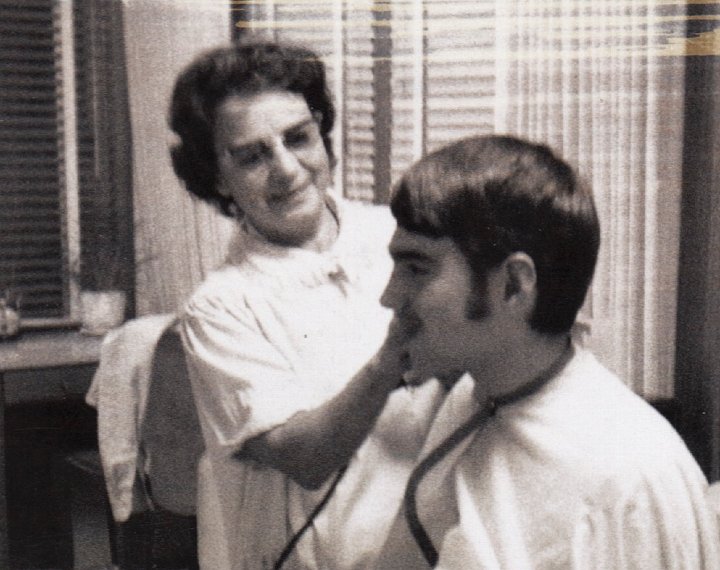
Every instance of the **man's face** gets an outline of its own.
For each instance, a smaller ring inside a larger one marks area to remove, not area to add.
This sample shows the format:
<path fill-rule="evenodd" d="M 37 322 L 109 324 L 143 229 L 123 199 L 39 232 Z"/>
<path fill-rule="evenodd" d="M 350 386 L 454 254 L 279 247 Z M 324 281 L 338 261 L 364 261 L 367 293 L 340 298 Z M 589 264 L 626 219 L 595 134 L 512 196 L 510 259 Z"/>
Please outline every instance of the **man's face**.
<path fill-rule="evenodd" d="M 269 91 L 250 96 L 231 95 L 218 106 L 215 130 L 215 143 L 218 159 L 221 193 L 233 199 L 243 212 L 250 224 L 270 241 L 289 246 L 301 246 L 315 237 L 319 229 L 325 205 L 325 194 L 331 182 L 329 161 L 317 123 L 302 96 L 286 91 Z"/>
<path fill-rule="evenodd" d="M 501 292 L 495 275 L 490 271 L 486 290 L 476 290 L 484 284 L 473 283 L 473 274 L 463 254 L 450 238 L 431 238 L 398 228 L 391 241 L 390 252 L 394 260 L 394 270 L 382 298 L 383 305 L 392 309 L 408 335 L 407 347 L 412 374 L 423 380 L 432 377 L 444 377 L 481 369 L 487 356 L 501 352 L 502 340 L 506 330 L 501 306 L 495 302 Z M 484 297 L 487 311 L 482 318 L 469 318 L 468 313 L 469 301 L 473 293 Z"/>

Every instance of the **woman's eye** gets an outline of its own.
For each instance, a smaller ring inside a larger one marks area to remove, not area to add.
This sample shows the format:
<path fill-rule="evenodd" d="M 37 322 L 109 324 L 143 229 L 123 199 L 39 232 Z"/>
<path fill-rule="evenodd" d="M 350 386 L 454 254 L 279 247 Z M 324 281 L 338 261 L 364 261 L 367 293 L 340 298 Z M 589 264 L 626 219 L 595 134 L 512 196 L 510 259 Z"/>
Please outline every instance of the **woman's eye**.
<path fill-rule="evenodd" d="M 255 166 L 261 163 L 264 157 L 264 153 L 258 149 L 241 149 L 229 152 L 235 164 L 242 167 L 250 167 Z"/>
<path fill-rule="evenodd" d="M 303 146 L 310 141 L 310 134 L 307 130 L 303 129 L 304 130 L 295 131 L 288 133 L 285 137 L 285 142 L 288 146 L 292 147 L 296 147 Z"/>

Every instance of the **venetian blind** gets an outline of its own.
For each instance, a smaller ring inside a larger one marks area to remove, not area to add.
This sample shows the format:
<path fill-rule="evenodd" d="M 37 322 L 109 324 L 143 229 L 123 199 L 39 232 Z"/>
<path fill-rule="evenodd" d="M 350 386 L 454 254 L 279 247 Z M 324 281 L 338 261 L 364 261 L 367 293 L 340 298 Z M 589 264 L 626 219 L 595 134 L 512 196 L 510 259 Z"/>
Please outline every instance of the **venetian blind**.
<path fill-rule="evenodd" d="M 22 296 L 22 315 L 33 317 L 62 317 L 67 309 L 67 290 L 64 274 L 65 235 L 63 230 L 64 194 L 60 173 L 62 149 L 58 142 L 62 127 L 59 115 L 58 55 L 60 48 L 56 40 L 57 34 L 52 0 L 0 0 L 0 147 L 0 288 L 11 287 Z"/>
<path fill-rule="evenodd" d="M 344 79 L 345 83 L 343 112 L 341 125 L 345 158 L 344 169 L 344 192 L 347 197 L 372 201 L 376 195 L 376 131 L 384 126 L 375 120 L 378 101 L 373 92 L 374 70 L 373 51 L 375 47 L 374 43 L 374 24 L 371 1 L 363 2 L 347 2 L 344 9 L 343 46 Z"/>
<path fill-rule="evenodd" d="M 426 129 L 427 149 L 432 151 L 461 137 L 492 133 L 495 128 L 495 86 L 496 76 L 494 0 L 457 0 L 450 2 L 435 0 L 426 0 L 426 91 Z"/>
<path fill-rule="evenodd" d="M 390 2 L 363 0 L 267 0 L 253 4 L 243 15 L 248 21 L 238 23 L 241 27 L 263 32 L 276 39 L 299 42 L 317 51 L 328 64 L 330 80 L 339 113 L 339 119 L 335 133 L 337 154 L 340 160 L 336 174 L 347 197 L 387 202 L 391 187 L 409 165 L 425 153 L 462 136 L 493 131 L 495 112 L 496 41 L 494 30 L 495 0 L 401 0 Z"/>
<path fill-rule="evenodd" d="M 392 126 L 391 135 L 391 179 L 395 183 L 406 168 L 421 156 L 425 149 L 425 92 L 425 80 L 426 74 L 424 57 L 426 44 L 425 37 L 425 12 L 422 0 L 411 0 L 392 4 L 392 66 L 391 89 Z"/>
<path fill-rule="evenodd" d="M 678 223 L 682 146 L 684 3 L 638 0 L 597 3 L 574 0 L 558 2 L 529 2 L 525 0 L 408 0 L 364 2 L 342 1 L 342 49 L 340 53 L 345 81 L 343 129 L 346 193 L 386 201 L 389 187 L 413 161 L 426 153 L 461 137 L 492 132 L 509 133 L 548 143 L 563 154 L 593 186 L 604 235 L 595 279 L 584 314 L 592 323 L 591 343 L 600 357 L 638 392 L 652 398 L 672 395 Z M 284 21 L 303 13 L 304 2 L 283 3 Z"/>

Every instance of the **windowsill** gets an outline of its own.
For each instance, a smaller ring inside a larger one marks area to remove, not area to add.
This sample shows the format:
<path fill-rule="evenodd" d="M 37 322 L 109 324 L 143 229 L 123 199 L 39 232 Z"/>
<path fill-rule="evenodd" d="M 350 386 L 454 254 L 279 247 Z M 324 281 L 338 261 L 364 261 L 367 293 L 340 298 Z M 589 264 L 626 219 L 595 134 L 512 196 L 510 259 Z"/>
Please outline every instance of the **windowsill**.
<path fill-rule="evenodd" d="M 65 330 L 79 329 L 81 325 L 80 321 L 75 319 L 63 318 L 20 318 L 20 331 L 40 331 L 64 329 Z"/>
<path fill-rule="evenodd" d="M 83 334 L 75 330 L 45 330 L 41 331 L 25 331 L 15 338 L 0 341 L 0 373 L 15 370 L 26 370 L 95 363 L 99 361 L 101 344 L 103 340 L 103 336 L 91 336 Z"/>

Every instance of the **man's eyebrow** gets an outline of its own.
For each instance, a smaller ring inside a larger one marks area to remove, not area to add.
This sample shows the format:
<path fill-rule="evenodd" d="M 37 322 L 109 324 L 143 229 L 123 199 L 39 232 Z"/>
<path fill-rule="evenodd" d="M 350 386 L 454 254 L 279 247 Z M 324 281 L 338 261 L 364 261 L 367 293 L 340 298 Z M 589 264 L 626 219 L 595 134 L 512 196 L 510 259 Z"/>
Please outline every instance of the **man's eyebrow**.
<path fill-rule="evenodd" d="M 312 116 L 302 120 L 295 124 L 288 127 L 284 130 L 285 133 L 296 130 L 301 129 L 310 124 L 315 122 L 315 120 Z"/>
<path fill-rule="evenodd" d="M 432 260 L 431 256 L 415 250 L 405 249 L 394 249 L 390 248 L 390 254 L 395 262 L 404 262 L 408 261 L 423 262 L 429 262 Z"/>

